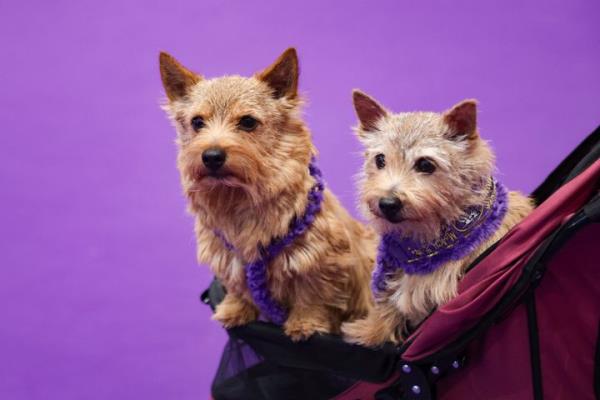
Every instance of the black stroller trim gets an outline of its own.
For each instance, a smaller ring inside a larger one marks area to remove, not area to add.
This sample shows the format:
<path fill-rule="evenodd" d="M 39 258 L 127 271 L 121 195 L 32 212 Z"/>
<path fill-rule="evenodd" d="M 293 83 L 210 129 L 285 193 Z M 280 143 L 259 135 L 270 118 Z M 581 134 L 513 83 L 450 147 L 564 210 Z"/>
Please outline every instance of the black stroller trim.
<path fill-rule="evenodd" d="M 296 343 L 284 335 L 280 327 L 271 323 L 261 321 L 257 321 L 244 326 L 228 329 L 228 334 L 233 338 L 242 340 L 247 343 L 260 355 L 266 359 L 284 367 L 300 368 L 333 373 L 355 379 L 366 380 L 372 382 L 385 382 L 397 369 L 397 365 L 399 361 L 398 350 L 393 344 L 388 343 L 378 349 L 371 349 L 346 343 L 339 336 L 324 334 L 315 335 L 305 341 Z M 225 293 L 219 282 L 215 279 L 201 297 L 202 302 L 209 305 L 213 308 L 222 300 Z"/>
<path fill-rule="evenodd" d="M 535 297 L 535 292 L 532 290 L 528 292 L 525 302 L 526 306 L 527 324 L 529 339 L 530 358 L 533 390 L 533 396 L 534 400 L 542 400 L 543 396 L 542 373 L 540 356 L 539 335 L 537 320 L 536 304 Z"/>
<path fill-rule="evenodd" d="M 541 204 L 545 200 L 560 187 L 575 177 L 590 166 L 594 162 L 600 158 L 600 125 L 564 159 L 533 192 L 532 195 L 537 205 Z"/>

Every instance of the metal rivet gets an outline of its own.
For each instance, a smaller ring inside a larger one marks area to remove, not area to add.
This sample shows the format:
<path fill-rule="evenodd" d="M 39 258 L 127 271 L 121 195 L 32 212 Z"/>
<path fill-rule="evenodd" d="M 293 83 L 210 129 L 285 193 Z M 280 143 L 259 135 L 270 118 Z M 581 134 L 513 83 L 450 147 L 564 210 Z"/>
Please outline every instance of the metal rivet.
<path fill-rule="evenodd" d="M 431 370 L 431 371 L 434 375 L 438 375 L 440 372 L 440 371 L 438 367 L 434 365 L 435 366 L 432 366 L 430 370 Z"/>
<path fill-rule="evenodd" d="M 456 360 L 452 362 L 452 367 L 456 369 L 460 368 L 460 364 L 458 360 Z"/>
<path fill-rule="evenodd" d="M 415 394 L 417 395 L 421 393 L 421 389 L 420 386 L 416 385 L 414 385 L 411 387 L 411 391 Z"/>
<path fill-rule="evenodd" d="M 409 364 L 405 364 L 401 366 L 403 367 L 401 368 L 403 372 L 409 374 L 407 373 L 411 373 L 412 369 Z"/>

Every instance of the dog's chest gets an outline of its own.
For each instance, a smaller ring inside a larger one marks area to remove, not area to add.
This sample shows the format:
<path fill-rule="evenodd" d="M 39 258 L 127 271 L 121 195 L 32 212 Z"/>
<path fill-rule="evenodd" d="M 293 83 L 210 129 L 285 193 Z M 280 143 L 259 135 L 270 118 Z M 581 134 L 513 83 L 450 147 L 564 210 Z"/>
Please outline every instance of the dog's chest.
<path fill-rule="evenodd" d="M 410 275 L 402 273 L 399 274 L 388 282 L 388 287 L 392 290 L 388 300 L 410 324 L 417 324 L 424 318 L 434 309 L 450 300 L 456 295 L 458 282 L 462 273 L 462 264 L 458 262 L 452 262 L 444 265 L 432 273 L 424 275 Z"/>
<path fill-rule="evenodd" d="M 213 270 L 221 282 L 225 285 L 228 290 L 244 296 L 248 295 L 246 271 L 247 265 L 237 254 L 226 258 L 226 251 L 221 254 L 215 254 L 211 263 Z M 273 291 L 273 295 L 281 300 L 285 300 L 287 297 L 286 293 L 289 294 L 289 290 L 281 290 L 281 288 L 286 288 L 291 289 L 293 283 L 294 269 L 294 263 L 292 257 L 285 255 L 281 255 L 269 264 L 267 268 L 268 284 L 270 290 Z"/>

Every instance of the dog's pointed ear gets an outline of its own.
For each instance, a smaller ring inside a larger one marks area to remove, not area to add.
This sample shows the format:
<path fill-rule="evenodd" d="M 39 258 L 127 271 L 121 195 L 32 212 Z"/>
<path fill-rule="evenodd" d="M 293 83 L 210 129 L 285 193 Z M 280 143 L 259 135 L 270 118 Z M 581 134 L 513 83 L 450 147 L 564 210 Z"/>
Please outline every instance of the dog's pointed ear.
<path fill-rule="evenodd" d="M 167 96 L 170 101 L 173 101 L 181 98 L 186 95 L 191 87 L 200 81 L 202 77 L 187 69 L 172 56 L 165 52 L 160 52 L 159 57 L 160 72 L 163 85 Z"/>
<path fill-rule="evenodd" d="M 360 122 L 360 129 L 364 131 L 372 131 L 376 129 L 377 122 L 382 118 L 387 115 L 387 111 L 375 100 L 366 94 L 359 90 L 355 89 L 353 92 L 353 102 L 356 113 Z"/>
<path fill-rule="evenodd" d="M 284 97 L 292 99 L 296 97 L 298 89 L 299 67 L 297 53 L 295 48 L 288 48 L 274 63 L 264 70 L 256 75 L 258 79 L 268 84 L 273 90 L 274 97 L 278 99 Z"/>
<path fill-rule="evenodd" d="M 464 138 L 467 139 L 473 139 L 477 137 L 477 101 L 474 99 L 468 99 L 460 102 L 444 113 L 444 120 L 449 128 L 448 137 L 452 139 Z"/>

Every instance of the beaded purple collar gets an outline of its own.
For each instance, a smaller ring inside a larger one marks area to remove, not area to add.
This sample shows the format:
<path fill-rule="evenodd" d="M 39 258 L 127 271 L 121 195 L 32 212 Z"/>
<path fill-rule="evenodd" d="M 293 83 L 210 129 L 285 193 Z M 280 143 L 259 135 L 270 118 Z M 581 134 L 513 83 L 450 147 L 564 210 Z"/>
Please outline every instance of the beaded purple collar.
<path fill-rule="evenodd" d="M 467 207 L 464 214 L 455 221 L 443 227 L 439 238 L 427 243 L 422 243 L 407 237 L 399 236 L 397 232 L 383 235 L 379 245 L 376 266 L 373 272 L 371 285 L 374 294 L 378 294 L 386 290 L 386 279 L 399 269 L 403 269 L 406 274 L 426 275 L 434 271 L 447 262 L 461 259 L 473 251 L 499 228 L 507 210 L 507 191 L 505 187 L 494 179 L 490 178 L 485 188 L 487 194 L 483 204 Z"/>
<path fill-rule="evenodd" d="M 298 237 L 305 233 L 310 226 L 321 209 L 323 199 L 324 183 L 321 172 L 317 166 L 313 156 L 309 165 L 309 172 L 316 182 L 308 193 L 308 201 L 303 215 L 292 220 L 287 234 L 279 238 L 274 238 L 268 246 L 264 247 L 259 245 L 259 252 L 260 256 L 257 260 L 245 264 L 246 282 L 254 302 L 259 309 L 262 316 L 276 324 L 281 325 L 286 321 L 288 313 L 271 295 L 268 287 L 267 272 L 268 264 Z M 215 229 L 214 234 L 221 240 L 229 251 L 235 251 L 235 247 L 225 238 L 221 231 Z"/>

